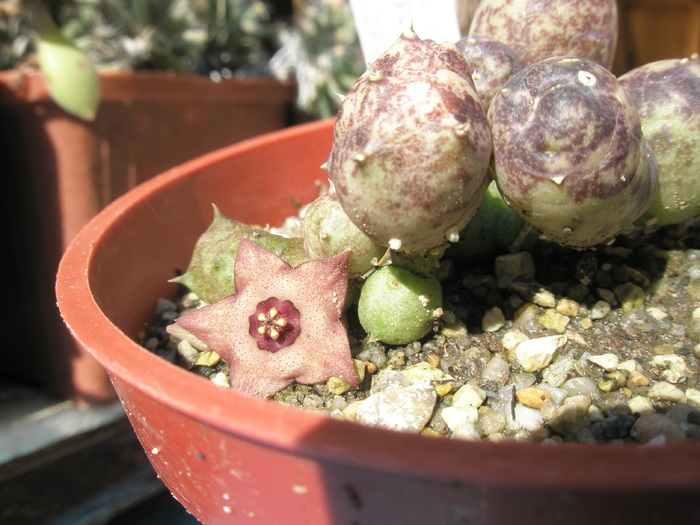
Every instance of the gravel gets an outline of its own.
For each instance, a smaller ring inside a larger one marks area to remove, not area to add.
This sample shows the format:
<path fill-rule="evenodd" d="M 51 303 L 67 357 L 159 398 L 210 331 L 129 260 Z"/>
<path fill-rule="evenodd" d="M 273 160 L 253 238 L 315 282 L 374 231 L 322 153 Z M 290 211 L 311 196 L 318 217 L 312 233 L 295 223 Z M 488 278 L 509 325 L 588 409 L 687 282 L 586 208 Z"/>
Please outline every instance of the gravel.
<path fill-rule="evenodd" d="M 316 385 L 293 385 L 274 396 L 274 401 L 299 408 L 327 413 L 331 417 L 402 431 L 454 439 L 503 441 L 664 443 L 700 438 L 700 222 L 696 219 L 655 231 L 638 231 L 618 237 L 614 244 L 587 251 L 568 250 L 542 238 L 531 251 L 506 255 L 475 265 L 444 258 L 443 262 L 444 313 L 433 334 L 403 347 L 367 341 L 351 309 L 348 317 L 351 348 L 364 376 L 357 390 L 337 381 Z M 225 387 L 226 363 L 170 341 L 164 329 L 182 310 L 198 306 L 197 298 L 186 294 L 176 302 L 161 300 L 156 309 L 156 320 L 142 341 L 147 348 Z"/>

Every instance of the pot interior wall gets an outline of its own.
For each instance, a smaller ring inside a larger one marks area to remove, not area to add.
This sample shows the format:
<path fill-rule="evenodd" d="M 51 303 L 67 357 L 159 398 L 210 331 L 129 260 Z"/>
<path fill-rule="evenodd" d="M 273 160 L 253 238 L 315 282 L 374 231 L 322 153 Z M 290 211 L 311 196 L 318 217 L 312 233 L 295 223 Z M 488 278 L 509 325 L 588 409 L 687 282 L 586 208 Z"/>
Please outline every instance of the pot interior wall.
<path fill-rule="evenodd" d="M 272 137 L 266 148 L 247 148 L 246 143 L 223 149 L 170 171 L 136 191 L 150 194 L 148 201 L 137 203 L 131 198 L 128 212 L 121 215 L 96 247 L 93 257 L 95 263 L 90 275 L 92 290 L 96 301 L 112 322 L 129 336 L 135 337 L 150 319 L 154 301 L 159 297 L 173 297 L 177 286 L 166 282 L 186 268 L 195 242 L 213 219 L 213 204 L 226 216 L 252 224 L 265 225 L 279 225 L 286 217 L 296 214 L 299 204 L 310 202 L 318 195 L 318 183 L 327 183 L 326 173 L 320 168 L 330 151 L 330 137 L 325 127 L 321 131 L 302 136 L 291 136 L 292 144 L 287 143 L 283 146 Z M 140 258 L 125 265 L 120 253 L 137 252 Z M 182 172 L 189 173 L 168 187 L 168 181 Z M 238 154 L 229 155 L 233 147 Z"/>

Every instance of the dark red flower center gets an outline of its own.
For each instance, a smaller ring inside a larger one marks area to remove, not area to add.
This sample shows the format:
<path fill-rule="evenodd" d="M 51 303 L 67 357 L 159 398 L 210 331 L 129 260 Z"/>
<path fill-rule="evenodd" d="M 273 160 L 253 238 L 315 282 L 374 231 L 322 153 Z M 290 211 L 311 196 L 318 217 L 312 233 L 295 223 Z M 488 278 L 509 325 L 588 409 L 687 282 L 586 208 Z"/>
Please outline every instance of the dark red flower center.
<path fill-rule="evenodd" d="M 300 314 L 291 301 L 287 300 L 281 301 L 275 297 L 271 297 L 257 304 L 255 312 L 249 318 L 249 333 L 255 339 L 259 349 L 274 352 L 293 343 L 300 333 Z"/>

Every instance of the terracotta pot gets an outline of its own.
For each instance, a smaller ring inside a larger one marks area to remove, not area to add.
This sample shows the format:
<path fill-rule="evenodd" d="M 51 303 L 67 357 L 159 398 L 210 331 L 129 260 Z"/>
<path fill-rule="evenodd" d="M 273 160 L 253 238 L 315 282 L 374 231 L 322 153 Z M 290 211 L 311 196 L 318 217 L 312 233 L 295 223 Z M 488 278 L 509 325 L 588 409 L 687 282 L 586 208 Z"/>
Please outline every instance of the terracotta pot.
<path fill-rule="evenodd" d="M 700 3 L 695 0 L 618 0 L 620 29 L 613 72 L 617 75 L 621 75 L 632 69 L 657 60 L 688 57 L 693 53 L 700 53 Z"/>
<path fill-rule="evenodd" d="M 3 263 L 12 267 L 3 273 L 3 286 L 21 304 L 13 309 L 14 320 L 8 324 L 5 334 L 12 333 L 12 345 L 24 347 L 23 352 L 11 352 L 5 362 L 7 373 L 45 386 L 54 393 L 82 404 L 94 404 L 116 399 L 103 369 L 69 337 L 56 310 L 53 289 L 54 278 L 61 255 L 71 239 L 88 220 L 113 199 L 156 174 L 192 158 L 243 139 L 284 127 L 293 89 L 270 78 L 248 78 L 214 83 L 200 76 L 157 73 L 101 74 L 102 101 L 95 122 L 84 122 L 67 114 L 49 98 L 41 73 L 0 72 L 0 143 L 5 151 L 0 168 L 3 178 L 16 186 L 15 192 L 4 192 L 3 209 L 16 237 L 10 251 L 17 257 Z"/>
<path fill-rule="evenodd" d="M 268 525 L 391 524 L 507 524 L 674 523 L 700 521 L 700 444 L 689 442 L 664 446 L 567 444 L 552 446 L 512 442 L 496 443 L 438 439 L 362 426 L 244 396 L 215 387 L 204 379 L 167 362 L 139 346 L 134 340 L 148 324 L 158 297 L 174 297 L 176 290 L 165 281 L 187 264 L 193 244 L 212 219 L 212 202 L 229 216 L 252 223 L 278 223 L 294 211 L 293 202 L 306 202 L 316 196 L 316 181 L 327 179 L 320 168 L 330 149 L 332 122 L 322 121 L 266 135 L 199 158 L 143 184 L 106 208 L 81 231 L 65 254 L 58 273 L 57 296 L 64 319 L 76 337 L 106 367 L 142 445 L 163 481 L 183 505 L 202 522 L 210 524 L 258 522 Z"/>

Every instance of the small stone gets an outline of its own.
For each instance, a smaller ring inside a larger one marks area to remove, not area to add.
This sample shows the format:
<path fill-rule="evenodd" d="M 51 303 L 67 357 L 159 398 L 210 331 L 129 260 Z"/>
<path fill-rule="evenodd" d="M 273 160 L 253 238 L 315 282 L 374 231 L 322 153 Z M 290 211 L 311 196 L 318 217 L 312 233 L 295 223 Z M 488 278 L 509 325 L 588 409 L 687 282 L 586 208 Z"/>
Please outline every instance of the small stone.
<path fill-rule="evenodd" d="M 441 357 L 435 354 L 430 353 L 427 357 L 426 355 L 426 362 L 431 366 L 435 368 L 439 368 L 441 363 Z"/>
<path fill-rule="evenodd" d="M 629 373 L 627 380 L 627 384 L 631 387 L 638 386 L 648 386 L 650 383 L 649 379 L 641 372 L 635 370 Z"/>
<path fill-rule="evenodd" d="M 574 354 L 570 352 L 563 355 L 556 355 L 551 364 L 542 371 L 542 379 L 548 384 L 554 387 L 561 387 L 564 382 L 570 377 L 574 366 Z"/>
<path fill-rule="evenodd" d="M 538 289 L 533 295 L 531 299 L 533 303 L 539 306 L 546 308 L 554 308 L 556 305 L 556 297 L 551 291 L 543 289 Z"/>
<path fill-rule="evenodd" d="M 625 439 L 629 437 L 632 428 L 636 421 L 634 416 L 623 414 L 616 414 L 593 423 L 590 428 L 592 433 L 598 441 L 609 441 Z"/>
<path fill-rule="evenodd" d="M 592 319 L 589 317 L 585 317 L 579 320 L 579 325 L 582 329 L 586 330 L 590 329 L 593 325 Z"/>
<path fill-rule="evenodd" d="M 415 433 L 421 432 L 431 417 L 437 400 L 437 395 L 429 380 L 425 380 L 406 387 L 389 388 L 378 393 L 370 396 L 363 401 L 357 412 L 357 419 L 359 423 L 400 431 Z"/>
<path fill-rule="evenodd" d="M 154 312 L 155 315 L 162 315 L 165 313 L 176 312 L 177 308 L 176 303 L 170 300 L 163 298 L 157 300 Z"/>
<path fill-rule="evenodd" d="M 620 388 L 626 385 L 626 376 L 621 370 L 615 370 L 606 374 L 605 374 L 603 378 L 599 381 L 598 386 L 599 389 L 605 392 L 611 392 Z"/>
<path fill-rule="evenodd" d="M 453 378 L 440 369 L 433 366 L 427 362 L 421 362 L 410 366 L 399 372 L 402 374 L 413 384 L 427 379 L 432 382 L 438 381 L 453 380 Z"/>
<path fill-rule="evenodd" d="M 349 404 L 343 409 L 341 411 L 344 419 L 348 421 L 355 422 L 357 419 L 357 414 L 361 406 L 365 400 L 359 400 Z"/>
<path fill-rule="evenodd" d="M 372 378 L 371 388 L 370 392 L 372 395 L 391 388 L 406 387 L 412 383 L 410 381 L 406 376 L 399 372 L 394 370 L 385 370 Z"/>
<path fill-rule="evenodd" d="M 608 315 L 612 308 L 610 303 L 603 300 L 598 300 L 593 306 L 590 311 L 589 315 L 591 319 L 601 319 Z"/>
<path fill-rule="evenodd" d="M 547 309 L 544 313 L 537 318 L 537 322 L 547 329 L 550 329 L 560 333 L 563 333 L 570 321 L 570 318 L 558 312 L 554 309 Z"/>
<path fill-rule="evenodd" d="M 662 381 L 656 383 L 650 387 L 647 396 L 652 399 L 665 400 L 676 402 L 684 401 L 684 394 L 682 390 L 670 383 Z"/>
<path fill-rule="evenodd" d="M 662 320 L 668 317 L 668 313 L 665 312 L 665 311 L 658 307 L 653 306 L 649 306 L 651 307 L 646 308 L 647 313 L 648 313 L 653 317 L 658 320 Z"/>
<path fill-rule="evenodd" d="M 584 428 L 590 425 L 589 409 L 591 402 L 589 396 L 573 396 L 565 399 L 565 404 L 557 409 L 553 417 L 547 422 L 554 432 L 568 439 L 576 439 L 579 432 Z"/>
<path fill-rule="evenodd" d="M 617 297 L 613 291 L 606 288 L 597 288 L 596 291 L 601 300 L 613 306 L 618 304 Z"/>
<path fill-rule="evenodd" d="M 441 415 L 448 427 L 452 432 L 454 437 L 465 439 L 480 439 L 480 435 L 476 428 L 475 424 L 478 420 L 478 413 L 476 408 L 470 407 L 446 407 L 441 410 Z"/>
<path fill-rule="evenodd" d="M 460 408 L 469 407 L 476 408 L 480 407 L 486 398 L 486 392 L 482 389 L 476 386 L 470 384 L 466 384 L 458 389 L 453 395 L 452 402 L 452 407 L 462 407 Z"/>
<path fill-rule="evenodd" d="M 580 307 L 579 303 L 571 299 L 567 298 L 561 298 L 557 303 L 555 309 L 558 313 L 562 314 L 568 317 L 574 317 L 578 314 Z"/>
<path fill-rule="evenodd" d="M 188 370 L 194 367 L 199 356 L 199 351 L 195 348 L 186 340 L 181 340 L 177 346 L 177 351 L 179 358 L 181 362 Z"/>
<path fill-rule="evenodd" d="M 529 339 L 527 335 L 519 331 L 515 330 L 511 330 L 503 334 L 501 341 L 501 344 L 508 350 L 514 350 L 520 343 Z"/>
<path fill-rule="evenodd" d="M 220 355 L 216 352 L 209 350 L 200 352 L 194 364 L 195 366 L 199 366 L 212 367 L 219 363 L 221 359 Z"/>
<path fill-rule="evenodd" d="M 495 306 L 486 311 L 486 312 L 482 319 L 482 330 L 485 332 L 495 332 L 504 326 L 506 321 L 503 313 L 500 307 Z"/>
<path fill-rule="evenodd" d="M 503 431 L 506 425 L 506 417 L 503 412 L 494 410 L 490 407 L 486 406 L 481 406 L 478 410 L 479 418 L 477 426 L 481 429 L 481 433 L 488 436 Z"/>
<path fill-rule="evenodd" d="M 653 403 L 649 398 L 641 396 L 634 396 L 628 400 L 628 406 L 633 414 L 640 414 L 648 412 L 653 412 L 654 408 Z"/>
<path fill-rule="evenodd" d="M 443 397 L 451 393 L 456 387 L 457 383 L 453 381 L 446 382 L 437 382 L 434 386 L 436 393 L 439 397 Z"/>
<path fill-rule="evenodd" d="M 588 377 L 576 377 L 568 380 L 560 387 L 565 391 L 571 396 L 580 395 L 586 395 L 593 397 L 598 394 L 596 381 L 592 378 Z"/>
<path fill-rule="evenodd" d="M 511 418 L 511 414 L 509 410 L 506 414 L 506 427 L 512 430 L 524 429 L 530 432 L 534 432 L 542 428 L 543 424 L 542 416 L 539 410 L 517 403 L 514 409 L 514 418 Z"/>
<path fill-rule="evenodd" d="M 629 312 L 634 309 L 643 307 L 645 302 L 646 294 L 642 288 L 632 283 L 627 282 L 619 285 L 614 288 L 614 292 L 624 312 Z"/>
<path fill-rule="evenodd" d="M 230 381 L 229 377 L 227 373 L 222 371 L 220 371 L 210 375 L 209 379 L 212 383 L 220 387 L 225 388 L 230 388 Z"/>
<path fill-rule="evenodd" d="M 665 343 L 664 344 L 656 345 L 652 347 L 652 352 L 657 356 L 674 354 L 675 351 L 672 345 Z"/>
<path fill-rule="evenodd" d="M 651 363 L 651 367 L 659 376 L 662 380 L 675 384 L 685 381 L 687 377 L 688 368 L 686 363 L 682 356 L 671 354 L 666 355 L 658 355 L 652 358 Z"/>
<path fill-rule="evenodd" d="M 617 368 L 619 361 L 617 354 L 607 353 L 600 355 L 592 355 L 588 357 L 588 361 L 592 363 L 609 372 L 611 372 Z"/>
<path fill-rule="evenodd" d="M 685 392 L 686 401 L 690 404 L 700 407 L 700 390 L 693 388 L 688 388 Z"/>
<path fill-rule="evenodd" d="M 491 358 L 482 371 L 481 378 L 482 382 L 489 384 L 493 387 L 499 388 L 505 385 L 510 376 L 510 366 L 507 360 L 497 354 Z"/>
<path fill-rule="evenodd" d="M 494 271 L 497 281 L 498 288 L 506 288 L 512 283 L 517 280 L 529 281 L 534 279 L 535 275 L 535 265 L 532 256 L 529 252 L 516 252 L 518 253 L 507 254 L 496 257 L 494 263 Z"/>
<path fill-rule="evenodd" d="M 670 418 L 662 414 L 650 412 L 640 415 L 630 432 L 632 438 L 642 443 L 648 443 L 652 441 L 662 443 L 680 441 L 685 439 L 685 434 L 679 425 Z"/>
<path fill-rule="evenodd" d="M 558 335 L 532 339 L 523 342 L 518 345 L 515 350 L 516 357 L 520 363 L 523 370 L 527 372 L 532 372 L 543 369 L 551 362 L 554 355 L 567 341 L 566 336 Z"/>
<path fill-rule="evenodd" d="M 643 372 L 643 368 L 638 362 L 633 359 L 628 359 L 623 361 L 618 364 L 617 368 L 621 370 L 625 370 L 630 373 L 637 372 Z"/>
<path fill-rule="evenodd" d="M 546 399 L 550 398 L 551 394 L 545 390 L 534 386 L 521 389 L 516 391 L 516 396 L 519 402 L 524 405 L 531 408 L 540 409 Z"/>
<path fill-rule="evenodd" d="M 460 320 L 455 320 L 454 322 L 444 326 L 442 329 L 442 332 L 445 337 L 456 339 L 463 338 L 468 335 L 468 331 L 465 323 Z"/>
<path fill-rule="evenodd" d="M 349 384 L 337 377 L 331 377 L 327 380 L 326 385 L 331 393 L 335 395 L 340 395 L 346 392 L 351 388 Z"/>
<path fill-rule="evenodd" d="M 527 302 L 522 306 L 515 311 L 513 315 L 513 321 L 515 325 L 520 326 L 526 326 L 533 322 L 537 316 L 541 312 L 538 306 L 531 302 Z"/>

